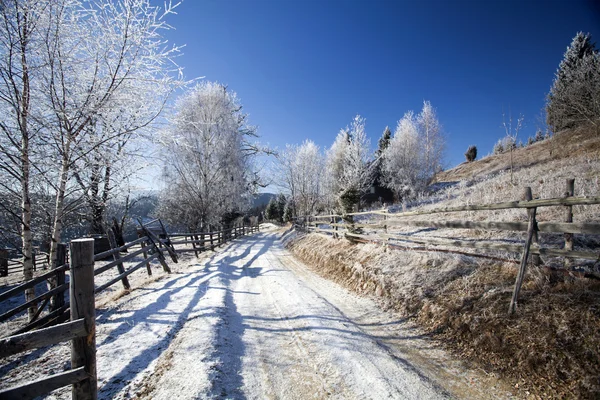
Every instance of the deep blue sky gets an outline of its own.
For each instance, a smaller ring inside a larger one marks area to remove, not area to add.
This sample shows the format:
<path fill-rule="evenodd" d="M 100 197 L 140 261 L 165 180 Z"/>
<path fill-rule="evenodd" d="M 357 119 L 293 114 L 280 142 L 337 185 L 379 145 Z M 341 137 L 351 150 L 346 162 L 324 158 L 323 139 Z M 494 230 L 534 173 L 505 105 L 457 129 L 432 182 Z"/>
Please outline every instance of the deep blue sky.
<path fill-rule="evenodd" d="M 299 143 L 308 138 L 322 147 L 329 147 L 340 128 L 347 126 L 357 112 L 366 118 L 366 128 L 374 148 L 386 124 L 393 128 L 407 110 L 419 111 L 424 99 L 432 102 L 447 135 L 447 167 L 463 162 L 463 153 L 470 144 L 477 145 L 480 156 L 489 153 L 494 143 L 503 136 L 502 113 L 525 114 L 525 126 L 518 137 L 524 141 L 535 132 L 553 76 L 566 48 L 577 31 L 590 32 L 595 40 L 600 42 L 600 8 L 590 1 L 441 1 L 415 1 L 271 0 L 249 1 L 185 0 L 168 20 L 175 29 L 166 35 L 170 42 L 186 45 L 178 62 L 183 67 L 187 78 L 204 77 L 227 85 L 239 95 L 252 123 L 258 125 L 262 142 L 281 148 L 287 143 Z"/>

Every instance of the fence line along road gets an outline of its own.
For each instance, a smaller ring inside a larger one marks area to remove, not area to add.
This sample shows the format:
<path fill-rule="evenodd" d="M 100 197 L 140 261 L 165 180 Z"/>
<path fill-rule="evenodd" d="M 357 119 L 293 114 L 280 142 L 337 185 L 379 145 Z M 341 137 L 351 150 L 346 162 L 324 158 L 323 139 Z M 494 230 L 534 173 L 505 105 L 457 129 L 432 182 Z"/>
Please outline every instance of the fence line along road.
<path fill-rule="evenodd" d="M 566 257 L 565 266 L 570 267 L 569 259 L 576 258 L 600 262 L 600 252 L 596 251 L 573 250 L 573 234 L 600 235 L 600 223 L 573 222 L 573 205 L 600 205 L 600 197 L 574 197 L 574 179 L 567 179 L 565 197 L 546 199 L 532 199 L 531 189 L 527 186 L 524 191 L 524 200 L 489 204 L 451 207 L 441 207 L 430 210 L 422 210 L 397 213 L 391 213 L 386 210 L 365 211 L 345 214 L 316 215 L 297 219 L 294 225 L 299 230 L 329 234 L 336 238 L 343 236 L 351 240 L 360 240 L 395 244 L 404 242 L 424 245 L 487 250 L 495 250 L 522 254 L 512 298 L 508 313 L 514 313 L 517 306 L 518 296 L 530 254 L 535 265 L 541 264 L 540 255 Z M 417 237 L 412 234 L 390 233 L 388 228 L 415 227 L 438 229 L 467 229 L 526 232 L 526 240 L 521 244 L 494 243 L 489 241 L 431 237 Z M 500 210 L 505 209 L 526 209 L 528 222 L 500 221 L 473 221 L 459 220 L 445 221 L 405 220 L 404 217 L 462 212 Z M 537 222 L 536 217 L 537 207 L 565 206 L 565 222 Z M 564 245 L 562 249 L 539 246 L 538 232 L 564 233 Z M 354 216 L 371 216 L 384 217 L 384 221 L 373 223 L 355 223 Z M 369 228 L 376 231 L 372 233 L 363 234 L 361 228 Z M 486 256 L 479 254 L 471 254 L 475 256 Z M 595 274 L 589 276 L 599 278 Z"/>

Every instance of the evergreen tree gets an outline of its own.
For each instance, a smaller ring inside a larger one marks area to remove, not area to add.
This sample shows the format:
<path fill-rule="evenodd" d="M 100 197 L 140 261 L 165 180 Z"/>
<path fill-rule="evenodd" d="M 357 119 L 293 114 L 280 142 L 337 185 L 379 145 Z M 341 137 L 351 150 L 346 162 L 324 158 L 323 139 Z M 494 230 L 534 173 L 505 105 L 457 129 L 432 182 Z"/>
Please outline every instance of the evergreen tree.
<path fill-rule="evenodd" d="M 391 139 L 392 133 L 389 127 L 387 125 L 382 135 L 378 142 L 378 148 L 376 152 L 377 157 L 381 156 L 383 153 L 388 147 Z"/>
<path fill-rule="evenodd" d="M 477 147 L 473 145 L 471 145 L 464 154 L 467 161 L 467 162 L 471 162 L 475 160 L 477 157 Z"/>
<path fill-rule="evenodd" d="M 598 129 L 600 125 L 600 103 L 598 99 L 600 95 L 600 56 L 591 40 L 591 35 L 579 32 L 567 49 L 556 73 L 553 85 L 547 97 L 546 111 L 548 125 L 556 132 L 590 123 Z"/>
<path fill-rule="evenodd" d="M 277 219 L 278 215 L 278 208 L 277 201 L 275 197 L 272 197 L 269 202 L 266 208 L 265 213 L 265 218 L 268 220 L 273 220 Z"/>
<path fill-rule="evenodd" d="M 283 217 L 285 212 L 286 198 L 284 194 L 280 193 L 277 197 L 276 203 L 277 205 L 277 214 L 275 218 L 276 219 L 280 222 L 284 222 Z"/>
<path fill-rule="evenodd" d="M 383 186 L 382 175 L 382 156 L 386 150 L 389 146 L 392 134 L 390 129 L 387 125 L 381 137 L 378 142 L 378 148 L 376 151 L 376 160 L 375 158 L 376 165 L 374 169 L 374 179 L 373 181 L 375 186 Z"/>
<path fill-rule="evenodd" d="M 293 217 L 293 211 L 294 207 L 293 202 L 291 199 L 285 204 L 285 207 L 283 215 L 283 222 L 288 222 L 292 221 Z"/>
<path fill-rule="evenodd" d="M 535 142 L 539 142 L 544 140 L 544 137 L 541 130 L 539 128 L 536 132 L 535 138 Z"/>

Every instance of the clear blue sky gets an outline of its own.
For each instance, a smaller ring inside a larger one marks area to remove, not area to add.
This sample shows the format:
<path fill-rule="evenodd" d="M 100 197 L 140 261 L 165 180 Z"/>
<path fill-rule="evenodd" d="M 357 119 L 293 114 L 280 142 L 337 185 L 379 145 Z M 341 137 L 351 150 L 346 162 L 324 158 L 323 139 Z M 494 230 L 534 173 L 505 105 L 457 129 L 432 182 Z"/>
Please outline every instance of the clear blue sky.
<path fill-rule="evenodd" d="M 340 128 L 345 127 L 358 112 L 367 119 L 366 129 L 374 148 L 386 124 L 393 128 L 407 110 L 418 112 L 424 99 L 432 102 L 447 135 L 447 167 L 453 167 L 464 160 L 463 153 L 470 144 L 477 145 L 480 156 L 489 153 L 494 143 L 503 136 L 502 113 L 525 114 L 525 126 L 518 137 L 524 141 L 535 132 L 553 76 L 566 48 L 577 31 L 591 32 L 594 40 L 600 42 L 600 7 L 598 1 L 442 1 L 260 0 L 216 1 L 185 0 L 168 20 L 175 29 L 166 35 L 170 42 L 186 45 L 178 62 L 183 67 L 187 78 L 201 77 L 226 84 L 239 95 L 252 123 L 258 125 L 262 142 L 281 148 L 287 143 L 299 143 L 309 138 L 322 147 L 329 147 Z"/>

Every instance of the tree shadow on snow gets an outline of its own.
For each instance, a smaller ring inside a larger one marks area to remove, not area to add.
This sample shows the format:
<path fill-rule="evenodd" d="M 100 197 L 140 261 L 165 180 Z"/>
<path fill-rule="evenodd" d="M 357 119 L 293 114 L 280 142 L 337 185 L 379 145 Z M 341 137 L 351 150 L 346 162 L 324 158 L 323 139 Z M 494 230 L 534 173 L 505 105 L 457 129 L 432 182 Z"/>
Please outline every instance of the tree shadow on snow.
<path fill-rule="evenodd" d="M 185 276 L 165 282 L 164 286 L 157 290 L 166 291 L 156 301 L 144 308 L 135 311 L 131 316 L 122 318 L 123 322 L 116 328 L 111 331 L 108 336 L 99 346 L 113 342 L 118 337 L 130 331 L 135 325 L 128 322 L 132 320 L 141 323 L 148 321 L 157 322 L 151 316 L 164 314 L 163 310 L 169 304 L 171 297 L 178 292 L 195 284 L 198 285 L 185 308 L 179 315 L 176 321 L 157 321 L 171 326 L 161 340 L 147 348 L 134 358 L 118 373 L 110 378 L 99 390 L 99 398 L 111 398 L 128 384 L 139 372 L 144 370 L 154 360 L 158 358 L 163 351 L 167 349 L 170 343 L 188 318 L 192 310 L 206 292 L 209 279 L 201 280 L 204 278 L 208 278 L 210 274 L 203 274 L 195 277 L 185 284 L 169 290 L 177 282 Z M 121 312 L 129 312 L 127 309 Z"/>

